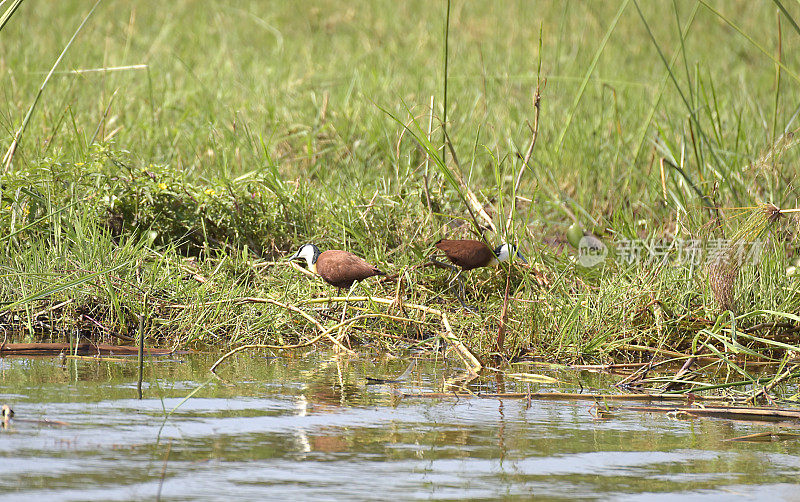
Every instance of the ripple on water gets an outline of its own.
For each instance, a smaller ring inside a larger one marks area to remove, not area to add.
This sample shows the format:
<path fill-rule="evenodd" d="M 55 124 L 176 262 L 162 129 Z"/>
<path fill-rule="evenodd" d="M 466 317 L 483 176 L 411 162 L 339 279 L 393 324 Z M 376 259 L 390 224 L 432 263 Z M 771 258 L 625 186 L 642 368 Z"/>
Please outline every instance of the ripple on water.
<path fill-rule="evenodd" d="M 164 500 L 274 499 L 383 500 L 531 497 L 549 498 L 638 500 L 680 497 L 687 500 L 708 500 L 717 497 L 751 499 L 770 492 L 794 494 L 789 488 L 800 466 L 800 448 L 794 443 L 728 443 L 721 440 L 770 428 L 721 420 L 682 422 L 655 415 L 619 410 L 608 420 L 594 420 L 587 402 L 503 400 L 397 398 L 388 386 L 364 386 L 364 374 L 400 374 L 405 364 L 375 370 L 363 361 L 353 365 L 315 360 L 237 360 L 247 383 L 239 383 L 235 374 L 225 376 L 228 383 L 208 382 L 207 361 L 194 361 L 187 355 L 189 364 L 163 362 L 153 367 L 144 400 L 135 400 L 135 374 L 122 363 L 81 363 L 66 368 L 44 361 L 6 360 L 6 378 L 0 382 L 2 400 L 13 403 L 19 419 L 1 433 L 0 500 L 34 499 L 53 500 L 127 500 L 152 499 L 159 486 L 163 464 L 169 452 L 162 492 Z M 419 364 L 414 390 L 438 390 L 432 382 L 441 382 L 440 369 Z M 34 422 L 46 418 L 70 423 L 61 427 Z M 205 383 L 190 400 L 185 397 Z"/>

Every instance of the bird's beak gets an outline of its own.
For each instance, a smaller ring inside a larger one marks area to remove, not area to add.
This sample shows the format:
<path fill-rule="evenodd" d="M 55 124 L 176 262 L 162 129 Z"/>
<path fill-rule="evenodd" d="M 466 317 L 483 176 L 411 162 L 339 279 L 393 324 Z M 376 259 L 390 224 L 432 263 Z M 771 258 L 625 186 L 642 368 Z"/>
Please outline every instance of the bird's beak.
<path fill-rule="evenodd" d="M 528 264 L 528 262 L 522 254 L 518 251 L 517 251 L 516 255 L 523 263 Z"/>
<path fill-rule="evenodd" d="M 285 258 L 286 261 L 291 261 L 299 258 L 299 251 L 289 257 Z"/>

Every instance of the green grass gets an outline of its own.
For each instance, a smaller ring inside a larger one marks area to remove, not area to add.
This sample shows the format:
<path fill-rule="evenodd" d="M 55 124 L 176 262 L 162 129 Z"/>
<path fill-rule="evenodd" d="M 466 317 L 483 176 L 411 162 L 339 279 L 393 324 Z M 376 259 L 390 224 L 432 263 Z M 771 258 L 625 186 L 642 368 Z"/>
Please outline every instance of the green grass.
<path fill-rule="evenodd" d="M 133 334 L 148 294 L 148 333 L 157 344 L 223 348 L 244 343 L 294 343 L 310 336 L 314 327 L 282 308 L 234 301 L 243 297 L 268 297 L 289 304 L 334 292 L 276 260 L 305 242 L 356 252 L 389 272 L 401 274 L 403 299 L 447 310 L 457 336 L 488 362 L 501 321 L 507 270 L 469 273 L 468 302 L 480 305 L 480 316 L 460 311 L 441 270 L 411 267 L 425 261 L 431 243 L 444 236 L 471 236 L 472 220 L 464 201 L 466 186 L 476 194 L 502 235 L 485 234 L 489 241 L 517 240 L 536 268 L 512 268 L 503 358 L 535 357 L 562 361 L 601 361 L 642 358 L 632 345 L 702 353 L 715 350 L 781 360 L 798 341 L 784 326 L 755 334 L 787 346 L 739 336 L 742 328 L 765 322 L 794 323 L 800 307 L 797 281 L 784 272 L 794 254 L 794 225 L 773 228 L 773 245 L 758 266 L 745 266 L 738 280 L 737 315 L 719 318 L 704 268 L 609 260 L 605 266 L 586 269 L 578 265 L 563 235 L 574 220 L 609 243 L 623 239 L 710 239 L 734 235 L 741 221 L 730 208 L 752 207 L 763 201 L 794 208 L 798 155 L 793 138 L 800 95 L 799 9 L 795 4 L 662 2 L 455 2 L 451 5 L 447 62 L 447 111 L 443 110 L 445 2 L 313 2 L 297 7 L 280 2 L 142 2 L 124 4 L 100 3 L 44 87 L 2 183 L 0 282 L 4 327 L 20 339 L 95 333 Z M 0 32 L 0 145 L 9 148 L 46 75 L 91 6 L 67 0 L 40 6 L 24 1 Z M 382 318 L 351 328 L 350 338 L 391 350 L 406 346 L 385 333 L 424 345 L 441 327 L 433 320 L 421 327 Z M 531 135 L 533 92 L 542 79 L 538 140 L 515 197 L 514 188 Z M 398 283 L 369 280 L 359 287 L 373 296 L 394 297 Z M 452 150 L 440 150 L 444 115 Z M 324 312 L 310 311 L 328 326 L 338 321 Z M 434 100 L 431 141 L 427 141 L 431 96 Z"/>

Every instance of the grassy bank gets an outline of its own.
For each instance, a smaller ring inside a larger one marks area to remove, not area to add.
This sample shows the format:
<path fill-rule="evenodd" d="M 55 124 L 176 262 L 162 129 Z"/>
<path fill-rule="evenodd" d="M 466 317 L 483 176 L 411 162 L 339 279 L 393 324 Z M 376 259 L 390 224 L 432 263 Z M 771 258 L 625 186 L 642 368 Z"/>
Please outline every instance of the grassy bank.
<path fill-rule="evenodd" d="M 720 375 L 759 389 L 754 370 L 742 367 L 742 359 L 774 362 L 775 390 L 793 379 L 799 299 L 796 279 L 786 273 L 794 257 L 794 221 L 790 215 L 762 232 L 740 232 L 757 205 L 768 200 L 783 208 L 795 207 L 796 139 L 800 70 L 796 5 L 782 15 L 774 3 L 619 2 L 615 3 L 457 2 L 451 6 L 447 60 L 447 109 L 443 109 L 445 6 L 419 2 L 315 2 L 297 7 L 280 2 L 99 4 L 46 84 L 2 179 L 0 274 L 3 328 L 16 340 L 92 335 L 131 339 L 144 315 L 150 343 L 193 348 L 226 347 L 247 343 L 298 344 L 318 335 L 318 327 L 288 306 L 297 306 L 325 327 L 337 324 L 340 312 L 301 304 L 304 300 L 336 292 L 279 260 L 305 242 L 353 251 L 390 273 L 389 280 L 369 280 L 352 292 L 438 308 L 447 314 L 454 335 L 483 360 L 531 358 L 575 363 L 649 359 L 655 349 L 712 356 L 726 363 L 696 370 L 697 381 Z M 2 148 L 9 148 L 45 77 L 90 7 L 79 1 L 35 6 L 24 1 L 0 33 Z M 421 266 L 438 238 L 474 236 L 480 225 L 491 242 L 516 241 L 533 266 L 470 272 L 466 300 L 478 306 L 478 315 L 461 310 L 442 270 Z M 391 350 L 410 347 L 432 348 L 441 320 L 419 311 L 363 303 L 355 308 L 394 316 L 362 318 L 339 335 Z M 723 238 L 765 243 L 762 254 L 736 271 L 730 306 L 709 286 L 708 254 Z M 574 223 L 616 249 L 603 264 L 585 268 L 564 236 Z M 706 251 L 697 263 L 678 258 L 687 241 Z M 633 242 L 643 254 L 629 261 L 619 250 Z M 445 116 L 449 147 L 441 149 Z M 537 137 L 527 166 L 523 162 L 533 137 Z M 532 104 L 538 85 L 539 115 Z"/>

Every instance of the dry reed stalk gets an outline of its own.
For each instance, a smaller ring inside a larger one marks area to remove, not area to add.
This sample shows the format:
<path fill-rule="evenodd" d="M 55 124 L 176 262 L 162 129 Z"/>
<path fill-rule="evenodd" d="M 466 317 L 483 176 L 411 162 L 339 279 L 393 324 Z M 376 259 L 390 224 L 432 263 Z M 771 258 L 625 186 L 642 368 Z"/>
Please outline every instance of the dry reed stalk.
<path fill-rule="evenodd" d="M 333 332 L 343 327 L 354 323 L 357 321 L 368 318 L 388 318 L 394 320 L 406 322 L 412 322 L 422 324 L 422 322 L 414 319 L 397 317 L 386 314 L 362 314 L 345 320 L 334 325 L 322 331 L 319 335 L 312 339 L 302 343 L 286 345 L 254 344 L 243 345 L 231 350 L 219 358 L 210 368 L 211 373 L 216 374 L 216 369 L 220 364 L 233 355 L 244 350 L 255 349 L 262 349 L 285 350 L 299 348 L 312 345 L 324 337 L 330 337 Z"/>
<path fill-rule="evenodd" d="M 671 414 L 683 414 L 689 418 L 700 417 L 710 417 L 743 420 L 760 421 L 765 420 L 769 421 L 796 420 L 800 420 L 800 410 L 794 409 L 783 409 L 756 407 L 707 407 L 709 406 L 697 407 L 693 406 L 689 407 L 649 406 L 627 406 L 623 409 L 634 411 L 651 412 L 661 412 Z"/>
<path fill-rule="evenodd" d="M 469 371 L 476 374 L 483 368 L 482 364 L 460 340 L 455 334 L 450 324 L 448 316 L 444 311 L 421 305 L 409 303 L 404 303 L 403 306 L 408 309 L 416 310 L 421 312 L 434 315 L 440 318 L 445 332 L 442 336 L 450 345 L 454 347 Z M 327 298 L 318 298 L 304 301 L 303 304 L 310 304 L 330 302 L 372 302 L 390 306 L 395 306 L 395 300 L 386 298 L 374 297 L 331 297 Z"/>
<path fill-rule="evenodd" d="M 399 393 L 404 398 L 432 398 L 436 399 L 453 398 L 467 398 L 471 397 L 487 399 L 531 399 L 554 400 L 589 400 L 602 401 L 606 400 L 621 401 L 627 400 L 637 401 L 730 401 L 729 397 L 719 396 L 704 396 L 693 394 L 689 395 L 675 394 L 649 394 L 645 393 L 629 394 L 620 393 L 616 394 L 586 393 L 540 392 L 525 393 L 521 392 L 495 393 L 482 393 L 429 392 L 425 393 Z"/>
<path fill-rule="evenodd" d="M 377 313 L 361 315 L 343 321 L 330 328 L 324 328 L 318 321 L 302 310 L 295 306 L 286 304 L 268 298 L 248 297 L 221 301 L 207 302 L 201 305 L 217 304 L 222 302 L 239 303 L 267 303 L 279 306 L 300 314 L 315 325 L 320 332 L 318 336 L 308 342 L 292 345 L 277 345 L 255 344 L 245 345 L 232 350 L 217 360 L 211 368 L 212 374 L 220 363 L 232 355 L 242 350 L 259 348 L 276 349 L 290 349 L 310 345 L 325 337 L 347 352 L 353 354 L 353 351 L 344 346 L 331 335 L 333 331 L 361 319 L 369 317 L 378 317 L 407 322 L 422 323 L 413 319 Z M 445 313 L 440 310 L 421 305 L 403 303 L 404 308 L 420 311 L 440 317 L 445 331 L 443 337 L 456 351 L 464 362 L 470 372 L 475 374 L 483 368 L 482 364 L 456 336 Z M 390 306 L 396 305 L 395 300 L 386 298 L 372 297 L 328 297 L 306 300 L 301 304 L 312 304 L 332 302 L 339 303 L 363 302 L 368 301 Z M 186 308 L 189 306 L 177 306 L 176 307 Z"/>
<path fill-rule="evenodd" d="M 735 441 L 756 442 L 771 442 L 781 440 L 795 440 L 800 438 L 800 434 L 788 432 L 765 431 L 767 432 L 762 432 L 744 435 L 731 438 L 724 439 L 721 441 L 731 442 Z"/>
<path fill-rule="evenodd" d="M 313 324 L 319 330 L 321 334 L 319 338 L 326 336 L 331 342 L 342 350 L 350 354 L 356 353 L 343 345 L 330 334 L 321 324 L 318 320 L 314 318 L 304 311 L 293 305 L 286 304 L 269 298 L 251 297 L 243 297 L 241 298 L 235 298 L 199 303 L 188 305 L 171 305 L 168 307 L 186 309 L 207 306 L 217 305 L 225 303 L 242 304 L 271 304 L 297 313 Z M 295 348 L 292 346 L 264 346 L 260 348 Z M 299 344 L 298 348 L 306 344 Z"/>

